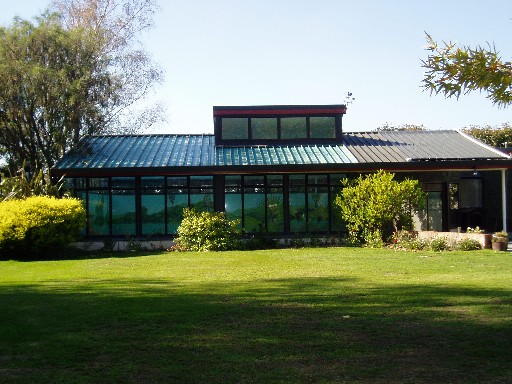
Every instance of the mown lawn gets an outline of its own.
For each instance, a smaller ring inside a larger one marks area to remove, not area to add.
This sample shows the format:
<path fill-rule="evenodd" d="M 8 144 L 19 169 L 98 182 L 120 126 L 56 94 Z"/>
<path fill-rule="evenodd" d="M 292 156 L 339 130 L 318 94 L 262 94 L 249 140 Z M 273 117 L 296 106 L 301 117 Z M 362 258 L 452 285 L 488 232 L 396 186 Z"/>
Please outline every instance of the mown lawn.
<path fill-rule="evenodd" d="M 437 253 L 425 252 L 413 253 L 351 248 L 315 249 L 212 253 L 163 253 L 151 255 L 95 255 L 93 259 L 26 262 L 0 261 L 0 383 L 511 383 L 512 376 L 512 254 L 487 251 Z"/>

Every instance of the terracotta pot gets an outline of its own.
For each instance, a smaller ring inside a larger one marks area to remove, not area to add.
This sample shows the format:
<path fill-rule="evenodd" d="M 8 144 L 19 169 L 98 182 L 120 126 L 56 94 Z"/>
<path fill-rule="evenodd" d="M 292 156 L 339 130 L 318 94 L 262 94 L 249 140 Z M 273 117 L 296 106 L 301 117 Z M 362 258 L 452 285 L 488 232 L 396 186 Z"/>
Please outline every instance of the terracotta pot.
<path fill-rule="evenodd" d="M 506 242 L 492 242 L 492 249 L 495 251 L 506 251 L 507 249 L 508 243 Z"/>

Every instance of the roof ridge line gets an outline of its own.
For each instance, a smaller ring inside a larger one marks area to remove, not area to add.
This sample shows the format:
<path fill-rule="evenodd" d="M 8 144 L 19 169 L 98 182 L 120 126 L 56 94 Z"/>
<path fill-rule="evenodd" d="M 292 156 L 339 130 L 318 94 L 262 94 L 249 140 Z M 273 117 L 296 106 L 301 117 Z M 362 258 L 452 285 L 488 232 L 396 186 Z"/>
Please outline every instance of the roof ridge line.
<path fill-rule="evenodd" d="M 462 131 L 461 129 L 457 129 L 456 131 L 464 137 L 468 139 L 478 145 L 482 147 L 492 151 L 497 154 L 501 155 L 506 158 L 508 159 L 512 158 L 512 155 L 508 155 L 498 149 L 483 142 Z"/>

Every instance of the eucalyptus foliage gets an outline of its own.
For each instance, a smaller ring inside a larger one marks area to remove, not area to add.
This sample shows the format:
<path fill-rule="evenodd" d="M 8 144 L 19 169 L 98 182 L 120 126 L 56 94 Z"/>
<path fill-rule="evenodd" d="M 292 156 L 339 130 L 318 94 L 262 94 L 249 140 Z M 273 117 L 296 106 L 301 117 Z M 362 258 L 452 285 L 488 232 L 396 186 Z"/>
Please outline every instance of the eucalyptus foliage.
<path fill-rule="evenodd" d="M 146 97 L 154 85 L 162 80 L 161 72 L 154 64 L 137 39 L 139 33 L 150 26 L 155 4 L 154 0 L 83 0 L 71 1 L 53 1 L 51 9 L 59 13 L 46 12 L 32 22 L 15 18 L 10 26 L 0 28 L 0 155 L 7 163 L 11 174 L 15 174 L 25 161 L 32 174 L 36 174 L 40 169 L 47 170 L 67 151 L 86 135 L 117 132 L 124 133 L 151 125 L 159 115 L 153 108 L 139 113 L 133 109 L 136 102 Z"/>
<path fill-rule="evenodd" d="M 496 147 L 504 147 L 507 145 L 512 145 L 512 127 L 507 123 L 503 123 L 500 127 L 486 126 L 477 126 L 473 125 L 468 128 L 464 128 L 463 132 L 491 146 Z"/>
<path fill-rule="evenodd" d="M 357 244 L 363 243 L 372 246 L 381 246 L 387 233 L 401 229 L 411 229 L 413 214 L 425 206 L 426 197 L 417 180 L 406 179 L 400 182 L 393 179 L 395 174 L 380 170 L 374 174 L 361 175 L 356 179 L 350 179 L 346 178 L 342 180 L 343 188 L 335 201 L 341 210 L 341 214 L 346 223 L 351 242 Z"/>
<path fill-rule="evenodd" d="M 451 42 L 444 42 L 440 44 L 427 34 L 428 51 L 430 52 L 426 60 L 422 61 L 422 65 L 426 70 L 423 81 L 424 88 L 435 94 L 442 94 L 447 97 L 455 97 L 475 91 L 484 91 L 492 102 L 500 106 L 509 106 L 512 102 L 512 64 L 502 59 L 495 47 L 490 45 L 486 48 L 479 46 L 474 48 L 467 46 L 460 46 Z"/>

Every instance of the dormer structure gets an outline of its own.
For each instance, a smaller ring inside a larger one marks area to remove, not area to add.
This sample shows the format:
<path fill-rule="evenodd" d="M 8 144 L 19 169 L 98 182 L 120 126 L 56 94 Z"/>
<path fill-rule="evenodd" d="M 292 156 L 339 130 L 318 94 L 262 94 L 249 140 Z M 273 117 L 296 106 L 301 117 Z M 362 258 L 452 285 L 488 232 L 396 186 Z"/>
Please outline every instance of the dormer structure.
<path fill-rule="evenodd" d="M 275 105 L 271 106 L 213 106 L 215 140 L 217 145 L 232 146 L 263 145 L 335 143 L 342 143 L 342 118 L 347 110 L 345 105 Z"/>

